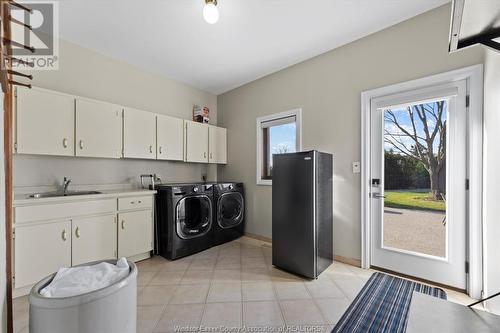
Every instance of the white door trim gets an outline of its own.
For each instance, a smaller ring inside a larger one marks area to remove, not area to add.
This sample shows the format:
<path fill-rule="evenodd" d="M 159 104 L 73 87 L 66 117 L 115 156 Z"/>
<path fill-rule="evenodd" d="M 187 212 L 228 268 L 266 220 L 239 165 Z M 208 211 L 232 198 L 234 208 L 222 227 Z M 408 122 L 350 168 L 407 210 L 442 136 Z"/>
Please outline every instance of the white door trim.
<path fill-rule="evenodd" d="M 467 232 L 469 272 L 467 279 L 467 291 L 472 298 L 480 298 L 483 290 L 482 235 L 482 166 L 483 154 L 482 150 L 483 142 L 483 64 L 468 67 L 384 87 L 362 92 L 361 97 L 361 221 L 362 236 L 361 249 L 362 268 L 369 268 L 371 264 L 371 248 L 370 239 L 371 232 L 370 209 L 370 172 L 371 168 L 370 154 L 371 140 L 370 117 L 371 103 L 372 99 L 397 93 L 465 79 L 467 80 L 467 91 L 469 98 L 469 104 L 467 116 L 468 126 L 467 130 L 468 140 L 468 154 L 467 175 L 469 182 L 467 217 Z"/>

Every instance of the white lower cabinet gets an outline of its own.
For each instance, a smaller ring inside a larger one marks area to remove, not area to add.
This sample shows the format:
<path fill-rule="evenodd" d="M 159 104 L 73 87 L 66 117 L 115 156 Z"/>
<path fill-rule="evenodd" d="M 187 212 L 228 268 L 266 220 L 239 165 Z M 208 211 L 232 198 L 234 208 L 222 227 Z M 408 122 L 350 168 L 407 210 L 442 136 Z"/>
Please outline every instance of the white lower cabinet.
<path fill-rule="evenodd" d="M 83 218 L 77 218 L 72 221 L 72 264 L 73 266 L 89 262 L 108 259 L 112 259 L 116 258 L 117 241 L 116 236 L 116 214 L 109 215 Z"/>
<path fill-rule="evenodd" d="M 118 215 L 119 226 L 118 231 L 118 257 L 128 257 L 150 251 L 153 249 L 153 233 L 152 210 L 143 210 L 141 211 L 135 211 L 120 213 Z"/>
<path fill-rule="evenodd" d="M 134 261 L 148 258 L 153 247 L 153 224 L 154 192 L 142 192 L 136 196 L 120 195 L 98 199 L 81 198 L 80 200 L 59 201 L 46 203 L 36 200 L 28 204 L 14 205 L 15 216 L 13 241 L 14 245 L 14 259 L 13 284 L 15 297 L 27 294 L 34 283 L 64 267 L 69 267 L 95 261 L 126 257 Z"/>
<path fill-rule="evenodd" d="M 37 282 L 46 276 L 56 271 L 61 267 L 67 267 L 71 266 L 71 220 L 58 222 L 50 222 L 42 224 L 17 227 L 15 228 L 14 249 L 14 287 L 18 288 L 31 285 Z"/>

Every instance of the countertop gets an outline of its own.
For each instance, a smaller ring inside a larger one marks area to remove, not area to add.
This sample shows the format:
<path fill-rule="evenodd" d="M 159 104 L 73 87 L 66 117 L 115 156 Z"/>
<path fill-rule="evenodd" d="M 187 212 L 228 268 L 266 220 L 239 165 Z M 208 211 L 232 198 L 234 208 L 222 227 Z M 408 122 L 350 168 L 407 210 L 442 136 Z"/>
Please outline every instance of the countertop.
<path fill-rule="evenodd" d="M 154 195 L 157 191 L 138 188 L 116 189 L 105 189 L 97 188 L 94 190 L 102 193 L 96 194 L 80 195 L 70 196 L 64 196 L 41 198 L 28 198 L 29 194 L 23 193 L 14 194 L 13 207 L 40 204 L 46 203 L 67 202 L 88 200 L 110 198 L 114 198 L 136 196 L 141 196 Z M 48 191 L 41 191 L 39 192 L 35 191 L 31 193 L 37 193 L 50 192 Z"/>
<path fill-rule="evenodd" d="M 475 309 L 471 309 L 465 306 L 414 291 L 412 297 L 409 312 L 408 323 L 406 332 L 411 333 L 429 332 L 444 333 L 448 332 L 453 333 L 464 332 L 462 333 L 477 332 L 499 332 L 500 322 L 500 317 L 491 313 Z"/>

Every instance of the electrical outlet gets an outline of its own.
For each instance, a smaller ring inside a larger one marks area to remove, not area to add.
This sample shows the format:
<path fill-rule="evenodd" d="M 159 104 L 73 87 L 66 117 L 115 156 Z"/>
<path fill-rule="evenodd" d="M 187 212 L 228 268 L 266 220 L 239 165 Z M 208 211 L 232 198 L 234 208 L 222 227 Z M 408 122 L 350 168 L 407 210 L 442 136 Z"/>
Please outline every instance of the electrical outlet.
<path fill-rule="evenodd" d="M 360 162 L 353 162 L 352 165 L 352 172 L 355 174 L 359 174 L 361 171 L 361 167 Z"/>

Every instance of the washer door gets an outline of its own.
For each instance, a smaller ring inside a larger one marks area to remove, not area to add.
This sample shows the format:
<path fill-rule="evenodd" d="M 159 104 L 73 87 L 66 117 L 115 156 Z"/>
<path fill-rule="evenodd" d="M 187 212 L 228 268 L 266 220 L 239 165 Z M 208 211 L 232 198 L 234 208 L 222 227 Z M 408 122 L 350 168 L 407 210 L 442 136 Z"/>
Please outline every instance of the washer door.
<path fill-rule="evenodd" d="M 176 228 L 177 234 L 180 238 L 187 239 L 203 236 L 210 230 L 212 221 L 212 206 L 211 199 L 205 195 L 197 195 L 193 196 L 188 196 L 181 199 L 176 206 Z"/>
<path fill-rule="evenodd" d="M 242 194 L 238 192 L 230 192 L 222 194 L 219 198 L 217 208 L 217 221 L 219 226 L 224 229 L 234 227 L 242 223 L 244 215 L 244 200 Z"/>

